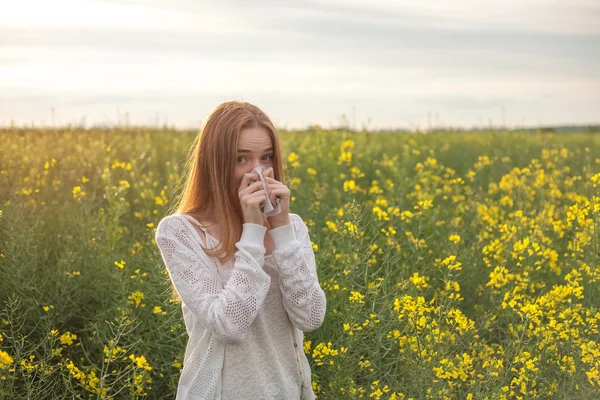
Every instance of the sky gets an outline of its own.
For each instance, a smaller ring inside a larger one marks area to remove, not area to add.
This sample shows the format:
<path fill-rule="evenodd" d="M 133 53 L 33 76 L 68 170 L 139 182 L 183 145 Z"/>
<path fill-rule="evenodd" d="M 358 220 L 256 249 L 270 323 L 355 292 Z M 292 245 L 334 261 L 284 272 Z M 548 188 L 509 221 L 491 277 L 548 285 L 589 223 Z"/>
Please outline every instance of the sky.
<path fill-rule="evenodd" d="M 231 100 L 247 101 L 260 107 L 279 128 L 294 129 L 316 124 L 326 127 L 338 126 L 347 121 L 350 127 L 426 129 L 432 127 L 528 126 L 600 123 L 600 0 L 461 0 L 454 1 L 414 0 L 277 0 L 138 0 L 86 0 L 20 1 L 0 0 L 0 126 L 21 125 L 102 124 L 112 126 L 120 124 L 169 125 L 182 129 L 197 128 L 218 104 Z"/>

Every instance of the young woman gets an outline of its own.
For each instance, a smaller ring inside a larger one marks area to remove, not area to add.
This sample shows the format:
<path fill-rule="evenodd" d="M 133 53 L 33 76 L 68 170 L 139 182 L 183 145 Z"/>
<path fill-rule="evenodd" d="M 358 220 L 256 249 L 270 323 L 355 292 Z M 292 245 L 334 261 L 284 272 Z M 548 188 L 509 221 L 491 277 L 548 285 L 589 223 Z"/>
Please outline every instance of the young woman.
<path fill-rule="evenodd" d="M 326 311 L 326 298 L 318 280 L 314 253 L 306 224 L 299 215 L 290 212 L 290 190 L 284 185 L 283 154 L 278 132 L 267 116 L 259 108 L 244 102 L 227 102 L 220 105 L 211 113 L 194 143 L 190 154 L 186 183 L 173 214 L 165 216 L 158 224 L 155 238 L 173 286 L 181 301 L 188 338 L 176 400 L 193 399 L 314 399 L 310 369 L 303 347 L 303 332 L 309 332 L 321 327 Z M 267 201 L 277 209 L 264 213 Z M 258 173 L 262 168 L 262 181 Z"/>

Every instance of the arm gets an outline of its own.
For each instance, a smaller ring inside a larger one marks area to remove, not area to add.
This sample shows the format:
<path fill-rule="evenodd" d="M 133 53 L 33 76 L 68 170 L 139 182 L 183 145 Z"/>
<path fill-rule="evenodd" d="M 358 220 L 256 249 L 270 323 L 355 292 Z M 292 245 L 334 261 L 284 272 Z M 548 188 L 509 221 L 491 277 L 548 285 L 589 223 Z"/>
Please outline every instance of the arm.
<path fill-rule="evenodd" d="M 309 332 L 318 328 L 323 322 L 326 310 L 326 296 L 319 283 L 318 279 L 314 252 L 307 227 L 301 217 L 295 214 L 290 214 L 291 223 L 268 231 L 272 238 L 274 243 L 273 255 L 278 266 L 279 272 L 279 282 L 284 306 L 294 326 L 304 332 Z"/>
<path fill-rule="evenodd" d="M 266 297 L 270 284 L 270 276 L 263 270 L 265 249 L 264 242 L 265 226 L 249 223 L 244 224 L 241 238 L 236 244 L 237 249 L 232 274 L 225 286 L 221 288 L 220 278 L 213 261 L 208 257 L 192 233 L 187 221 L 182 216 L 172 215 L 164 218 L 160 221 L 155 234 L 155 239 L 170 277 L 183 302 L 207 329 L 211 330 L 218 339 L 226 343 L 241 343 L 247 330 L 254 320 Z"/>

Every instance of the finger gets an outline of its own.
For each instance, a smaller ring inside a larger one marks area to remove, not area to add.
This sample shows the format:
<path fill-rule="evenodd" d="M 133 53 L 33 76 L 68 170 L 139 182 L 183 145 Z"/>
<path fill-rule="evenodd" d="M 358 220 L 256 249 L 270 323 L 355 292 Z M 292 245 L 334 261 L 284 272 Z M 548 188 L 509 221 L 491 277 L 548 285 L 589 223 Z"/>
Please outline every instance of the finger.
<path fill-rule="evenodd" d="M 256 191 L 257 190 L 262 189 L 264 190 L 263 186 L 261 180 L 254 182 L 248 187 L 251 187 L 250 192 L 252 193 Z"/>
<path fill-rule="evenodd" d="M 282 183 L 275 179 L 270 177 L 271 176 L 265 176 L 265 183 L 268 185 L 281 185 Z"/>
<path fill-rule="evenodd" d="M 275 204 L 275 197 L 277 197 L 273 194 L 275 189 L 277 189 L 277 186 L 272 183 L 267 183 L 268 195 L 269 198 L 272 204 Z"/>
<path fill-rule="evenodd" d="M 256 192 L 250 194 L 249 197 L 252 201 L 254 199 L 263 197 L 266 198 L 266 193 L 264 189 L 262 189 L 255 191 Z"/>
<path fill-rule="evenodd" d="M 240 191 L 250 185 L 251 181 L 255 180 L 255 174 L 247 173 L 245 173 L 242 178 L 239 190 L 237 191 Z"/>
<path fill-rule="evenodd" d="M 265 181 L 271 183 L 277 183 L 281 184 L 281 182 L 280 182 L 275 179 L 271 177 L 265 177 Z"/>
<path fill-rule="evenodd" d="M 272 205 L 276 205 L 276 198 L 277 196 L 275 195 L 273 190 L 272 189 L 269 193 L 269 198 Z"/>
<path fill-rule="evenodd" d="M 270 183 L 266 185 L 269 190 L 276 190 L 281 189 L 285 190 L 288 189 L 285 185 L 278 183 Z"/>
<path fill-rule="evenodd" d="M 239 194 L 241 196 L 254 193 L 257 190 L 261 188 L 262 188 L 262 184 L 259 180 L 258 182 L 254 182 L 240 191 Z"/>
<path fill-rule="evenodd" d="M 246 200 L 247 198 L 246 203 L 249 204 L 254 204 L 259 203 L 264 200 L 266 199 L 266 195 L 263 189 L 261 189 L 251 194 L 247 195 Z"/>
<path fill-rule="evenodd" d="M 247 173 L 247 174 L 249 177 L 250 182 L 260 181 L 260 175 L 259 177 L 258 173 Z"/>
<path fill-rule="evenodd" d="M 273 189 L 271 192 L 272 196 L 275 197 L 282 199 L 280 198 L 287 198 L 288 190 L 284 188 L 279 188 L 281 189 Z"/>
<path fill-rule="evenodd" d="M 250 195 L 251 196 L 248 200 L 247 203 L 253 205 L 259 205 L 260 208 L 264 207 L 266 199 L 266 194 L 264 190 L 265 189 L 262 189 L 255 192 Z"/>
<path fill-rule="evenodd" d="M 274 175 L 274 171 L 273 167 L 268 167 L 263 173 L 263 177 L 273 177 Z"/>

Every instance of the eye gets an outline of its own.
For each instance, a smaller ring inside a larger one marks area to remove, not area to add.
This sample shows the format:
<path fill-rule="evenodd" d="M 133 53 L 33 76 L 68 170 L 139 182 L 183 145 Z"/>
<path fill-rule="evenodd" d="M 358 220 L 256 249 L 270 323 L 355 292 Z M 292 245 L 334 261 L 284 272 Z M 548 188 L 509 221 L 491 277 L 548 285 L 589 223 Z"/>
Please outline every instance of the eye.
<path fill-rule="evenodd" d="M 273 155 L 267 155 L 264 157 L 271 157 L 268 159 L 272 160 L 273 159 Z"/>
<path fill-rule="evenodd" d="M 246 158 L 243 156 L 238 156 L 237 159 L 238 162 L 242 162 L 239 160 L 242 158 Z"/>

